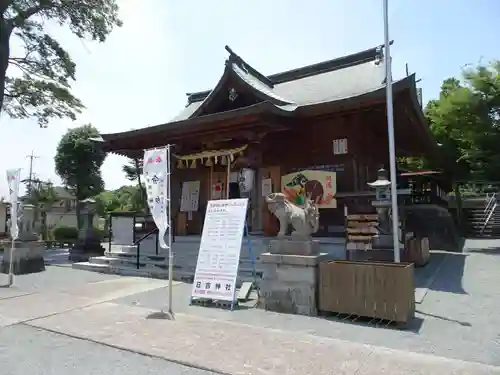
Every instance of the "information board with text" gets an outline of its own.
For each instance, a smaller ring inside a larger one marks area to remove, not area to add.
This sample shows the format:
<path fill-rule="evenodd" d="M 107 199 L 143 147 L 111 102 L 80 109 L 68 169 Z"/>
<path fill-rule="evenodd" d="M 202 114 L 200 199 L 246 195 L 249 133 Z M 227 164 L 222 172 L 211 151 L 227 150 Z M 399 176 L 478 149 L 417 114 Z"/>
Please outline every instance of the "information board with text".
<path fill-rule="evenodd" d="M 248 199 L 229 199 L 227 200 L 212 200 L 208 201 L 200 245 L 192 292 L 191 296 L 197 298 L 206 298 L 216 300 L 234 301 L 241 248 L 245 227 Z"/>

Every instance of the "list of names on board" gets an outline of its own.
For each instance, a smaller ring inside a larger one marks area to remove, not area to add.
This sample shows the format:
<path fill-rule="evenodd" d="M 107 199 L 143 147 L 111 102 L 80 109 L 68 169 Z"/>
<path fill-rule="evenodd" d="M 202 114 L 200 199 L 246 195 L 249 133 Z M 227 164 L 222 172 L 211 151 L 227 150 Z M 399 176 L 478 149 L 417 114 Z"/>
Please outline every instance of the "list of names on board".
<path fill-rule="evenodd" d="M 242 238 L 244 233 L 248 199 L 230 199 L 224 200 L 209 201 L 207 207 L 193 286 L 192 297 L 198 297 L 222 300 L 233 301 L 240 256 Z"/>

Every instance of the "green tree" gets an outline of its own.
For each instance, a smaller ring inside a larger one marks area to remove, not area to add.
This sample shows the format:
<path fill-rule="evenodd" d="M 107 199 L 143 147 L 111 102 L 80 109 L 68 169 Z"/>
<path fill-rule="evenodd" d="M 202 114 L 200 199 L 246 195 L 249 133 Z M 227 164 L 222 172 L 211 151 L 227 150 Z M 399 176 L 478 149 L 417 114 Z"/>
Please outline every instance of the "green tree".
<path fill-rule="evenodd" d="M 41 127 L 45 127 L 51 118 L 69 118 L 74 120 L 84 107 L 82 102 L 70 92 L 70 82 L 75 80 L 75 64 L 68 53 L 53 36 L 48 34 L 45 21 L 50 20 L 60 25 L 66 25 L 78 38 L 89 38 L 103 43 L 115 26 L 121 26 L 121 22 L 118 18 L 118 9 L 117 0 L 0 0 L 0 115 L 3 110 L 13 118 L 36 117 Z M 13 41 L 19 42 L 23 47 L 23 54 L 18 56 L 12 55 L 10 46 Z M 15 69 L 8 70 L 13 74 L 7 75 L 8 66 Z"/>
<path fill-rule="evenodd" d="M 135 158 L 131 160 L 130 159 L 129 163 L 122 166 L 122 170 L 125 174 L 127 179 L 130 181 L 136 181 L 139 188 L 139 190 L 142 207 L 147 209 L 147 195 L 145 187 L 141 180 L 141 176 L 143 172 L 143 162 L 142 158 Z"/>
<path fill-rule="evenodd" d="M 500 150 L 498 146 L 500 142 L 500 62 L 496 61 L 487 65 L 481 65 L 466 69 L 463 73 L 462 81 L 455 78 L 446 79 L 442 85 L 439 98 L 428 103 L 425 111 L 432 132 L 443 149 L 443 154 L 451 160 L 455 170 L 455 176 L 461 179 L 472 179 L 498 180 L 500 175 Z"/>
<path fill-rule="evenodd" d="M 95 196 L 102 192 L 104 188 L 104 184 L 101 174 L 100 169 L 105 159 L 106 155 L 96 142 L 91 139 L 99 136 L 98 131 L 91 125 L 85 125 L 68 130 L 66 134 L 61 139 L 57 148 L 55 159 L 55 166 L 56 172 L 62 180 L 66 187 L 71 190 L 77 199 L 76 213 L 78 224 L 78 228 L 81 228 L 81 218 L 80 213 L 82 200 Z"/>

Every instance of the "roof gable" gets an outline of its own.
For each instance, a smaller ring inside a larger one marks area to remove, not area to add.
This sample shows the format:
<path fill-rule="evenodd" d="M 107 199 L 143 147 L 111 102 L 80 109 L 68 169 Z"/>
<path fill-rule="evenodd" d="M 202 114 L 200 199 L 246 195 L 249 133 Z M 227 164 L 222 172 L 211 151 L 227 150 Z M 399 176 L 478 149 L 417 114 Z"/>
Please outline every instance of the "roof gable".
<path fill-rule="evenodd" d="M 279 95 L 274 89 L 274 84 L 266 77 L 253 68 L 226 46 L 226 48 L 230 54 L 229 58 L 226 60 L 224 72 L 214 89 L 205 96 L 198 94 L 193 95 L 202 101 L 187 115 L 186 119 L 239 108 L 267 101 L 277 106 L 281 106 L 294 105 L 294 102 Z M 193 96 L 190 96 L 188 100 L 193 104 Z"/>
<path fill-rule="evenodd" d="M 247 92 L 251 93 L 260 101 L 268 101 L 280 108 L 291 111 L 300 106 L 305 106 L 329 101 L 345 99 L 379 89 L 384 86 L 385 72 L 384 66 L 380 62 L 382 57 L 381 46 L 331 60 L 267 76 L 259 72 L 226 46 L 229 56 L 226 62 L 224 72 L 215 88 L 211 90 L 188 94 L 188 103 L 186 107 L 173 121 L 180 121 L 212 113 L 211 103 L 221 95 L 229 96 L 230 85 L 236 82 Z"/>

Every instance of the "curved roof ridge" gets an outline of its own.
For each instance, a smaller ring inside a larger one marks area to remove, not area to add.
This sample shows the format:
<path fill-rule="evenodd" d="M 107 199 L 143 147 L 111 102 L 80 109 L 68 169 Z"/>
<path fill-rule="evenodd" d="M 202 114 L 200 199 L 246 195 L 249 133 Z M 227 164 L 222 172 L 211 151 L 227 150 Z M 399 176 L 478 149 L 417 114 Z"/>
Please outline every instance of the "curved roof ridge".
<path fill-rule="evenodd" d="M 368 49 L 351 54 L 346 55 L 333 59 L 273 74 L 266 76 L 255 69 L 234 52 L 228 45 L 224 47 L 230 54 L 228 61 L 234 62 L 271 88 L 275 85 L 304 78 L 329 72 L 335 70 L 346 68 L 352 66 L 361 64 L 372 61 L 377 61 L 381 56 L 383 45 L 379 45 Z M 214 90 L 206 90 L 187 94 L 189 104 L 203 100 Z"/>
<path fill-rule="evenodd" d="M 226 66 L 223 74 L 214 89 L 209 93 L 198 107 L 192 112 L 188 118 L 193 118 L 199 116 L 200 114 L 218 94 L 223 89 L 229 77 L 234 77 L 239 80 L 242 84 L 250 89 L 257 97 L 263 101 L 269 101 L 276 105 L 295 105 L 296 103 L 281 96 L 274 92 L 273 87 L 268 85 L 257 77 L 254 76 L 249 69 L 242 67 L 239 62 L 235 62 L 234 60 L 228 59 L 226 62 Z"/>

